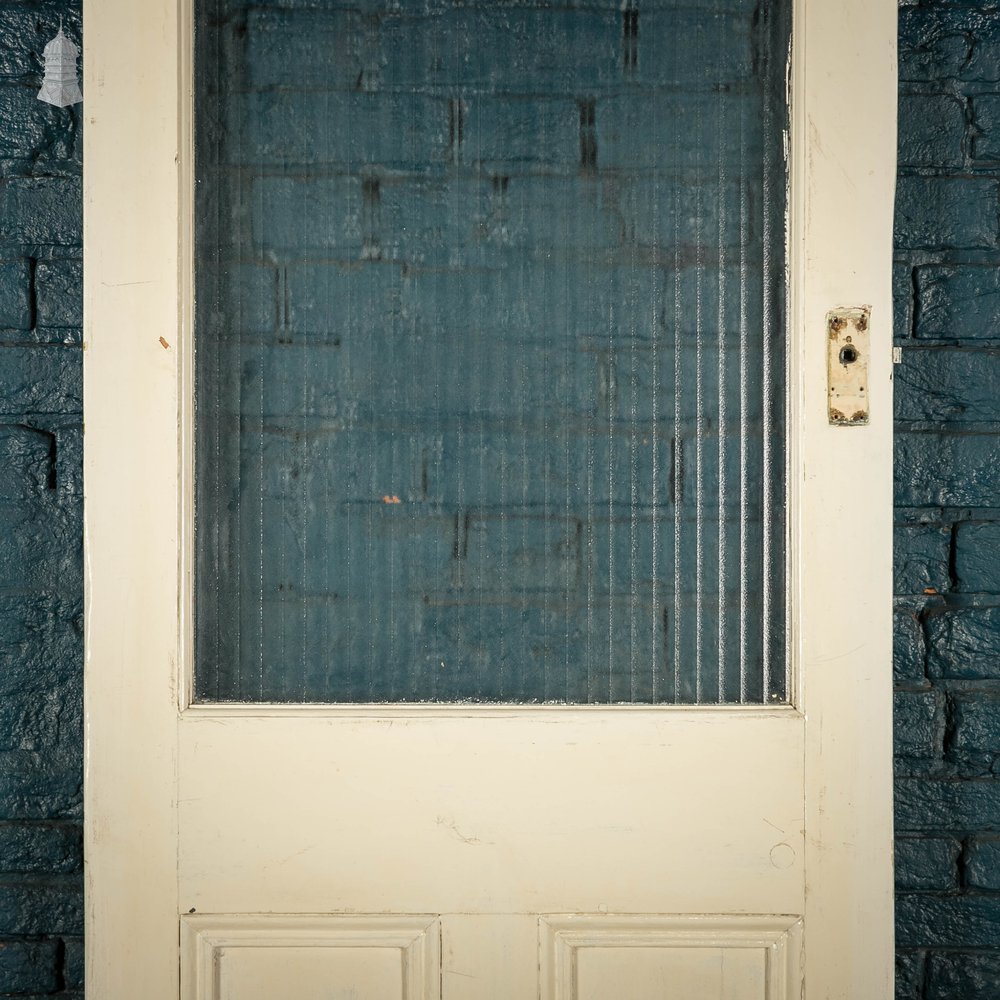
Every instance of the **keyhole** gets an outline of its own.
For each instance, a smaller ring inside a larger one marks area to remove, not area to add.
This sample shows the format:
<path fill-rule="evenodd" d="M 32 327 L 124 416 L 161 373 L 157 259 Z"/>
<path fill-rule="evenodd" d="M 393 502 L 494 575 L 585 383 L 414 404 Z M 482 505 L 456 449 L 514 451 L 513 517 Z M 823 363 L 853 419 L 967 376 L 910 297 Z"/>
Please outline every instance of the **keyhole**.
<path fill-rule="evenodd" d="M 841 349 L 839 355 L 839 359 L 840 363 L 846 366 L 855 362 L 858 358 L 858 350 L 853 346 L 848 344 Z"/>

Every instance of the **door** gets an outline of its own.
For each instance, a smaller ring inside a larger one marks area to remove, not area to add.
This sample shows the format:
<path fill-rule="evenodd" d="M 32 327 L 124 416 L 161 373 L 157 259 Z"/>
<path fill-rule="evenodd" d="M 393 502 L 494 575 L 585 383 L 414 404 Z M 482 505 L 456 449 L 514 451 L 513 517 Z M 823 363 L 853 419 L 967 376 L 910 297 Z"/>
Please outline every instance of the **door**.
<path fill-rule="evenodd" d="M 313 5 L 103 0 L 86 5 L 86 378 L 88 990 L 98 998 L 439 1000 L 724 997 L 888 998 L 891 992 L 890 585 L 891 440 L 890 259 L 895 147 L 894 4 L 853 0 L 759 7 L 738 3 Z"/>

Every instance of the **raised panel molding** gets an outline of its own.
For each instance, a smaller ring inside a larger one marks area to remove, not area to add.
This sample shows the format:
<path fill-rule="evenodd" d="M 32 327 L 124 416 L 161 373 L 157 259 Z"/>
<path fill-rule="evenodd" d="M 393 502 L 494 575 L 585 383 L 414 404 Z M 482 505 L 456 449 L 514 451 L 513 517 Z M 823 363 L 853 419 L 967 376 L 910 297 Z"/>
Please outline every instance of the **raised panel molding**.
<path fill-rule="evenodd" d="M 730 1000 L 798 1000 L 802 990 L 802 918 L 788 915 L 546 915 L 539 919 L 541 1000 L 587 1000 L 603 987 L 603 976 L 615 981 L 618 1000 L 661 995 L 652 984 L 654 978 L 667 980 L 704 975 L 706 964 L 712 978 L 711 995 Z"/>
<path fill-rule="evenodd" d="M 322 997 L 351 1000 L 375 1000 L 440 1000 L 440 926 L 436 916 L 320 915 L 311 916 L 198 914 L 181 916 L 181 1000 L 243 1000 L 243 994 L 233 981 L 259 975 L 271 963 L 286 987 L 296 994 L 296 960 L 310 977 L 323 979 Z M 337 981 L 337 972 L 342 965 L 351 970 L 350 980 Z M 393 984 L 393 995 L 386 994 L 386 979 L 398 979 L 398 992 Z M 241 960 L 246 968 L 239 970 Z"/>

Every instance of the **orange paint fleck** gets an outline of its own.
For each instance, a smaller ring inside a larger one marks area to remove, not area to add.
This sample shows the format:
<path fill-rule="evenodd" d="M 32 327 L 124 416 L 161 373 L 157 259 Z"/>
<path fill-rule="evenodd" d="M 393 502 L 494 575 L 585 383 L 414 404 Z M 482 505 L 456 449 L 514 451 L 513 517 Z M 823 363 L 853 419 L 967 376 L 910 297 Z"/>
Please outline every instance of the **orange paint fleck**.
<path fill-rule="evenodd" d="M 934 588 L 925 588 L 922 592 L 926 595 L 935 595 L 939 592 Z"/>
<path fill-rule="evenodd" d="M 395 495 L 386 495 L 382 497 L 382 502 L 385 504 L 401 504 L 401 501 L 399 497 Z"/>
<path fill-rule="evenodd" d="M 160 336 L 159 341 L 161 345 L 165 349 L 169 349 L 170 345 L 164 337 Z"/>

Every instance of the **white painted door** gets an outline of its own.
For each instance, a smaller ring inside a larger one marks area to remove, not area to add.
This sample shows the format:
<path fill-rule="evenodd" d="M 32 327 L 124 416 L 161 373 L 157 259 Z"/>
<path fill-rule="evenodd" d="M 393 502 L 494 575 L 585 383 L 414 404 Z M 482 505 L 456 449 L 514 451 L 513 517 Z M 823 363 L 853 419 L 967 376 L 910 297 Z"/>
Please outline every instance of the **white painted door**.
<path fill-rule="evenodd" d="M 783 998 L 834 998 L 889 998 L 891 993 L 890 586 L 891 450 L 890 261 L 895 145 L 895 4 L 887 0 L 797 0 L 794 19 L 790 130 L 788 512 L 791 705 L 749 707 L 224 706 L 191 704 L 191 169 L 187 114 L 191 83 L 190 8 L 176 0 L 90 0 L 85 5 L 85 106 L 87 689 L 87 989 L 100 1000 L 256 1000 L 287 995 L 309 1000 L 649 999 L 666 997 Z M 830 310 L 870 305 L 870 423 L 845 427 L 831 423 L 827 379 Z"/>

